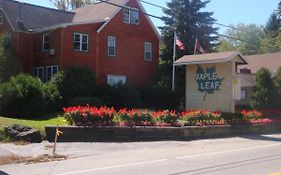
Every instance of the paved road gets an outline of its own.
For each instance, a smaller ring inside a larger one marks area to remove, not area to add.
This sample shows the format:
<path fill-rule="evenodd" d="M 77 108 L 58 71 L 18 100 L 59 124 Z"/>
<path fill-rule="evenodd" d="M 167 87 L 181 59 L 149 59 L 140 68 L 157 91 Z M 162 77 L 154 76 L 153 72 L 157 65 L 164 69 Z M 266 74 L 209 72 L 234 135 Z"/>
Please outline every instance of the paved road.
<path fill-rule="evenodd" d="M 276 175 L 281 172 L 281 134 L 273 135 L 249 135 L 231 138 L 210 139 L 187 141 L 142 142 L 132 143 L 59 143 L 58 153 L 63 154 L 68 154 L 71 158 L 65 161 L 28 165 L 21 164 L 19 165 L 10 165 L 0 166 L 0 170 L 11 175 L 105 175 L 193 175 L 197 174 L 212 175 L 267 175 L 271 174 Z M 37 151 L 43 148 L 46 150 L 43 145 L 37 145 L 33 148 L 29 144 L 28 149 Z M 17 147 L 11 148 L 11 145 L 1 144 L 0 148 L 12 151 Z M 25 149 L 23 145 L 20 150 Z"/>

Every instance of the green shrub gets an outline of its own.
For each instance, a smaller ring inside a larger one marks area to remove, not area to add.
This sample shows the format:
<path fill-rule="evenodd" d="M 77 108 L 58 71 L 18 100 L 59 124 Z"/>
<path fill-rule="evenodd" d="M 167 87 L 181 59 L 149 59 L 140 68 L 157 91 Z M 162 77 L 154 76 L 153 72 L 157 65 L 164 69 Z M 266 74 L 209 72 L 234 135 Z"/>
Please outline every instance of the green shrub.
<path fill-rule="evenodd" d="M 58 90 L 57 86 L 51 82 L 47 82 L 44 86 L 45 99 L 46 99 L 48 105 L 47 106 L 48 112 L 55 112 L 61 110 L 62 106 L 62 98 L 59 91 Z"/>
<path fill-rule="evenodd" d="M 153 109 L 159 110 L 164 109 L 174 110 L 179 108 L 181 100 L 179 93 L 175 92 L 174 92 L 170 89 L 165 88 L 160 86 L 153 86 L 151 85 L 147 87 L 142 91 L 142 99 L 144 107 L 144 108 Z"/>
<path fill-rule="evenodd" d="M 72 99 L 68 102 L 68 106 L 83 106 L 90 105 L 88 106 L 98 107 L 105 106 L 105 104 L 101 99 L 94 97 L 77 97 Z"/>
<path fill-rule="evenodd" d="M 90 68 L 86 67 L 73 66 L 67 68 L 62 72 L 57 73 L 52 79 L 51 82 L 53 84 L 57 87 L 62 97 L 64 103 L 76 97 L 85 97 L 94 96 L 95 89 L 96 85 L 96 81 L 95 74 Z"/>
<path fill-rule="evenodd" d="M 122 84 L 111 87 L 107 85 L 105 86 L 101 86 L 98 88 L 96 88 L 100 91 L 96 91 L 99 98 L 100 98 L 105 102 L 107 106 L 109 106 L 113 107 L 117 109 L 126 108 L 137 108 L 141 107 L 142 102 L 141 104 L 140 92 L 132 86 L 128 84 L 122 85 L 120 85 Z"/>
<path fill-rule="evenodd" d="M 276 89 L 276 93 L 277 91 L 276 96 L 277 94 L 277 99 L 281 99 L 281 68 L 280 66 L 275 77 L 274 78 L 274 82 Z M 281 100 L 277 100 L 276 108 L 277 107 L 280 111 L 281 109 Z"/>
<path fill-rule="evenodd" d="M 256 78 L 256 83 L 253 89 L 252 105 L 254 109 L 263 109 L 272 108 L 276 107 L 276 97 L 275 99 L 276 94 L 275 87 L 273 81 L 271 77 L 271 74 L 268 69 L 262 68 L 261 69 L 257 71 Z"/>
<path fill-rule="evenodd" d="M 45 99 L 44 88 L 44 84 L 40 80 L 29 75 L 21 74 L 11 78 L 11 79 L 7 82 L 0 85 L 0 110 L 2 115 L 7 115 L 17 117 L 23 117 L 27 118 L 36 116 L 44 113 L 46 109 L 47 104 L 47 100 Z"/>

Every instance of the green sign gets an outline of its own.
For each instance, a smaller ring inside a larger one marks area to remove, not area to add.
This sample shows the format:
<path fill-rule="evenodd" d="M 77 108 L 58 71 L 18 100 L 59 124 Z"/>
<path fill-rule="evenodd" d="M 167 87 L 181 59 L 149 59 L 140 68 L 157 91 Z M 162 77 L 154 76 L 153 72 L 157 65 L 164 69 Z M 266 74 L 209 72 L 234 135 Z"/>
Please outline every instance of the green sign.
<path fill-rule="evenodd" d="M 219 78 L 216 72 L 216 70 L 215 66 L 208 68 L 207 67 L 205 72 L 203 69 L 203 68 L 198 65 L 197 66 L 197 71 L 195 77 L 195 79 L 198 85 L 198 91 L 203 92 L 210 93 L 214 93 L 214 91 L 218 91 L 224 78 Z"/>

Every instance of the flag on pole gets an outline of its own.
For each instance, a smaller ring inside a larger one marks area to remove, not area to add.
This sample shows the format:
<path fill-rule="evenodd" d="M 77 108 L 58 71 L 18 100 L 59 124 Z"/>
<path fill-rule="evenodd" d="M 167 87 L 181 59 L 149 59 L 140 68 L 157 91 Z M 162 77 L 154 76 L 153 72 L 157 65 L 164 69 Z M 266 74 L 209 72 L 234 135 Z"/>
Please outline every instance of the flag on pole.
<path fill-rule="evenodd" d="M 175 37 L 175 42 L 178 47 L 182 50 L 186 49 L 185 48 L 183 42 L 181 42 L 178 38 L 176 34 L 174 35 Z"/>
<path fill-rule="evenodd" d="M 195 55 L 197 51 L 201 54 L 204 54 L 205 52 L 203 48 L 199 42 L 197 38 L 196 38 L 195 42 L 194 51 L 194 55 Z"/>

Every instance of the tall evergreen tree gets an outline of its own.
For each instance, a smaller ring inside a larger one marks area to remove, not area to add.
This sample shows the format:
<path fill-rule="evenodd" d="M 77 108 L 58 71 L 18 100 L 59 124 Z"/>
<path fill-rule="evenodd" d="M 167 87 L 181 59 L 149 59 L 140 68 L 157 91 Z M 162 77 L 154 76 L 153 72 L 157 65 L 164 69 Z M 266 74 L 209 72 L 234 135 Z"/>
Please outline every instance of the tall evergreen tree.
<path fill-rule="evenodd" d="M 265 27 L 265 31 L 267 34 L 271 34 L 279 30 L 281 26 L 281 18 L 279 18 L 277 13 L 273 12 L 269 18 L 267 22 Z"/>
<path fill-rule="evenodd" d="M 179 39 L 183 42 L 185 46 L 185 50 L 177 50 L 177 58 L 178 58 L 184 55 L 188 55 L 193 54 L 196 36 L 203 48 L 207 51 L 212 51 L 216 41 L 217 41 L 218 37 L 214 36 L 217 32 L 218 28 L 213 27 L 214 22 L 216 21 L 212 16 L 214 12 L 203 12 L 202 9 L 211 1 L 193 0 L 173 0 L 166 4 L 168 8 L 164 10 L 165 15 L 166 16 L 162 17 L 166 26 L 160 27 L 162 38 L 164 44 L 161 49 L 161 55 L 160 68 L 158 76 L 158 83 L 161 82 L 161 85 L 167 86 L 169 87 L 171 83 L 172 73 L 173 49 L 174 35 L 174 31 L 176 32 Z M 185 69 L 179 70 L 182 68 L 177 68 L 177 80 L 179 80 L 178 85 L 184 85 L 184 76 L 183 70 Z"/>

